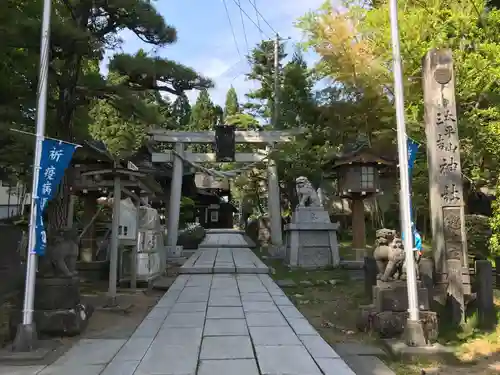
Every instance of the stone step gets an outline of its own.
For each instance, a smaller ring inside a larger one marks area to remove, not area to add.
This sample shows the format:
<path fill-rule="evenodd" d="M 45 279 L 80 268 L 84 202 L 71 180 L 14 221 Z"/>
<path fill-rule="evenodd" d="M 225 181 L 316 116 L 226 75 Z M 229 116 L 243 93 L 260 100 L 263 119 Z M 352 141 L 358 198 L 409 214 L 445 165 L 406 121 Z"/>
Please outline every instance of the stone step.
<path fill-rule="evenodd" d="M 355 373 L 357 375 L 397 375 L 393 371 L 378 358 L 374 356 L 354 355 L 348 356 L 341 357 L 347 364 Z"/>

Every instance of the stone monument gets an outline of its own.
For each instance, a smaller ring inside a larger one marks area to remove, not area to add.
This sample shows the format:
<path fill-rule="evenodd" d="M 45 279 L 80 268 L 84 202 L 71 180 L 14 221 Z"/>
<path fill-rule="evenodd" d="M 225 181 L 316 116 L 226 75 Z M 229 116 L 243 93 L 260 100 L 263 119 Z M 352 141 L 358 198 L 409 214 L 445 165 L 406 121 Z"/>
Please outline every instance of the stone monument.
<path fill-rule="evenodd" d="M 337 237 L 338 223 L 331 223 L 328 213 L 321 204 L 317 193 L 308 179 L 301 176 L 296 179 L 296 190 L 299 202 L 292 216 L 291 223 L 285 226 L 286 260 L 289 265 L 293 267 L 314 268 L 319 268 L 331 265 L 337 267 L 340 262 Z"/>
<path fill-rule="evenodd" d="M 430 206 L 436 287 L 434 299 L 443 304 L 447 301 L 451 303 L 454 317 L 462 323 L 465 318 L 465 302 L 471 292 L 464 211 L 463 189 L 455 96 L 453 61 L 451 50 L 445 49 L 428 51 L 423 62 L 423 83 L 425 114 L 425 125 L 427 141 L 427 157 L 428 161 Z"/>
<path fill-rule="evenodd" d="M 360 307 L 360 314 L 358 318 L 358 328 L 362 330 L 372 330 L 376 332 L 383 338 L 396 338 L 403 334 L 408 316 L 408 291 L 406 281 L 406 270 L 405 253 L 401 239 L 394 230 L 384 228 L 377 231 L 373 257 L 377 263 L 378 273 L 375 283 L 372 287 L 372 304 Z M 428 291 L 421 282 L 417 281 L 418 306 L 426 340 L 430 342 L 436 341 L 438 330 L 438 321 L 436 312 L 430 311 Z"/>
<path fill-rule="evenodd" d="M 87 306 L 81 303 L 79 281 L 76 270 L 76 263 L 79 251 L 77 241 L 78 236 L 75 229 L 66 229 L 60 231 L 47 247 L 45 255 L 41 258 L 35 286 L 34 321 L 39 335 L 55 335 L 72 336 L 81 333 L 86 327 L 93 312 L 92 306 Z M 21 312 L 19 308 L 13 311 L 10 321 L 11 333 L 15 334 L 16 328 L 21 320 Z"/>

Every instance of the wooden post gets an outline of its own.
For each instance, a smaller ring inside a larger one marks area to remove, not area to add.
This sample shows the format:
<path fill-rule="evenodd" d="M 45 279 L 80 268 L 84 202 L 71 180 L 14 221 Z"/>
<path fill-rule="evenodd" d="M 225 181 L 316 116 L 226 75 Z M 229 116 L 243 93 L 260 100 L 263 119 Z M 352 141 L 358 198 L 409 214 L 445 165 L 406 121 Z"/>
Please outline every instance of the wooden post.
<path fill-rule="evenodd" d="M 116 296 L 117 284 L 118 264 L 119 238 L 118 239 L 119 229 L 120 206 L 121 200 L 121 184 L 120 177 L 117 173 L 114 178 L 114 191 L 113 195 L 112 218 L 111 238 L 110 249 L 110 259 L 109 282 L 108 292 L 109 306 L 117 306 Z"/>
<path fill-rule="evenodd" d="M 487 260 L 477 260 L 475 265 L 476 271 L 477 298 L 478 308 L 478 319 L 480 328 L 487 330 L 490 330 L 494 328 L 496 324 L 496 314 L 494 302 L 493 287 L 493 272 L 491 263 Z"/>
<path fill-rule="evenodd" d="M 75 195 L 71 194 L 69 200 L 68 210 L 67 215 L 67 228 L 70 229 L 73 227 L 74 221 L 74 211 L 76 200 L 77 197 Z"/>
<path fill-rule="evenodd" d="M 442 297 L 452 292 L 449 287 L 448 261 L 453 260 L 453 278 L 461 280 L 461 287 L 453 286 L 453 291 L 462 290 L 461 294 L 470 294 L 470 278 L 468 272 L 468 261 L 464 210 L 463 189 L 455 96 L 453 62 L 451 50 L 447 49 L 431 50 L 425 57 L 423 63 L 423 82 L 427 147 L 430 199 L 430 210 L 435 268 L 438 291 Z M 457 261 L 460 262 L 461 270 L 457 269 Z M 462 305 L 462 300 L 455 303 Z"/>
<path fill-rule="evenodd" d="M 366 229 L 365 225 L 364 204 L 363 200 L 359 197 L 353 197 L 352 202 L 352 232 L 353 238 L 352 243 L 352 247 L 358 261 L 364 259 L 366 248 Z"/>

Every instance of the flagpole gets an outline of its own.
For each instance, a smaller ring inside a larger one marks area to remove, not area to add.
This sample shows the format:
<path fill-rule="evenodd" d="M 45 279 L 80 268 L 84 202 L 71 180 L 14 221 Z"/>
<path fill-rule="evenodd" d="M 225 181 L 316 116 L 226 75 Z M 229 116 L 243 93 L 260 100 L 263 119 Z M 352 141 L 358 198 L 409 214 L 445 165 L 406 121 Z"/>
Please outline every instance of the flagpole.
<path fill-rule="evenodd" d="M 51 0 L 44 0 L 41 36 L 39 78 L 37 98 L 36 140 L 32 182 L 31 203 L 31 209 L 29 231 L 29 239 L 26 270 L 24 299 L 22 317 L 22 322 L 18 327 L 16 336 L 13 346 L 13 350 L 18 351 L 31 351 L 36 346 L 37 338 L 37 333 L 35 324 L 33 321 L 33 316 L 37 262 L 37 256 L 34 249 L 35 243 L 36 208 L 37 190 L 38 185 L 41 156 L 42 144 L 44 137 L 45 131 L 47 100 L 49 55 L 50 53 L 50 29 L 51 7 Z"/>
<path fill-rule="evenodd" d="M 410 199 L 408 165 L 408 156 L 404 102 L 403 79 L 400 48 L 400 38 L 399 33 L 397 0 L 390 0 L 390 15 L 393 61 L 394 87 L 395 104 L 397 124 L 397 133 L 399 165 L 400 187 L 400 201 L 401 231 L 405 233 L 404 240 L 404 245 L 406 261 L 407 284 L 408 300 L 408 308 L 409 316 L 406 323 L 405 332 L 405 339 L 407 346 L 421 346 L 425 345 L 425 341 L 422 327 L 419 317 L 419 310 L 418 306 L 415 263 L 413 255 L 412 237 L 410 209 Z"/>

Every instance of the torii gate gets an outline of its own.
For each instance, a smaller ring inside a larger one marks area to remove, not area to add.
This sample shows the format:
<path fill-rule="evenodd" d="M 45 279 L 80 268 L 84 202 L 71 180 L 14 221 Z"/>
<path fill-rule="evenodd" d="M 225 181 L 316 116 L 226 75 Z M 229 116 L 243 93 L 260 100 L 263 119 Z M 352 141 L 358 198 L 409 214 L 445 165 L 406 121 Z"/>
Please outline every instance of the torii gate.
<path fill-rule="evenodd" d="M 175 253 L 177 244 L 182 184 L 183 166 L 183 160 L 194 163 L 216 163 L 216 153 L 194 153 L 185 151 L 185 144 L 215 144 L 215 131 L 193 132 L 182 132 L 157 129 L 149 131 L 154 141 L 175 144 L 175 153 L 171 151 L 152 154 L 152 163 L 173 162 L 173 172 L 168 213 L 167 250 L 169 254 Z M 269 158 L 268 163 L 268 208 L 271 226 L 271 245 L 281 252 L 283 246 L 280 195 L 276 163 L 273 159 Z M 301 134 L 302 130 L 292 131 L 241 131 L 235 130 L 235 144 L 254 144 L 260 146 L 265 145 L 269 153 L 272 146 L 278 143 L 290 142 L 295 135 Z M 252 153 L 235 153 L 235 162 L 250 163 L 262 161 L 267 156 L 257 152 Z"/>

